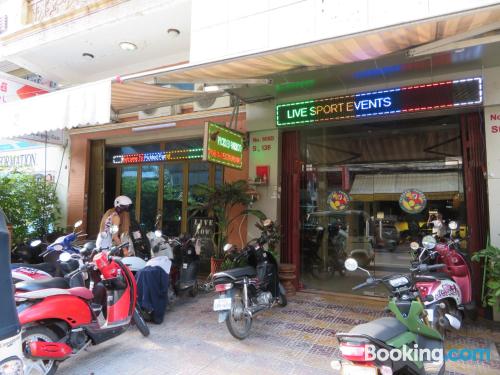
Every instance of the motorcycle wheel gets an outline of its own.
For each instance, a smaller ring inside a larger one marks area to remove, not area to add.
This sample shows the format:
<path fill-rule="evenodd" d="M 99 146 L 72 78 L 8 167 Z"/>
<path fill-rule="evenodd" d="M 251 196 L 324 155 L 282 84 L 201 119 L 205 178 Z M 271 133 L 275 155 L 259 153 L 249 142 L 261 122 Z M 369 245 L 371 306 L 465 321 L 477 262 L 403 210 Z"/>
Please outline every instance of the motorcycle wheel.
<path fill-rule="evenodd" d="M 281 283 L 279 285 L 279 292 L 280 294 L 277 299 L 277 302 L 280 307 L 285 307 L 287 304 L 287 299 L 285 290 Z"/>
<path fill-rule="evenodd" d="M 53 342 L 57 342 L 59 339 L 58 335 L 50 329 L 43 326 L 35 326 L 26 329 L 22 335 L 23 350 L 27 343 L 33 341 Z M 24 362 L 25 374 L 33 373 L 47 375 L 53 375 L 56 371 L 58 366 L 58 362 L 53 360 L 36 360 L 25 358 L 23 360 Z"/>
<path fill-rule="evenodd" d="M 197 296 L 199 287 L 197 281 L 195 281 L 192 288 L 188 291 L 189 296 L 193 298 Z"/>
<path fill-rule="evenodd" d="M 235 294 L 232 299 L 231 309 L 226 319 L 226 325 L 231 335 L 237 339 L 242 340 L 248 337 L 252 324 L 252 317 L 244 315 L 244 304 L 241 295 Z M 235 315 L 240 317 L 238 319 L 234 319 Z"/>
<path fill-rule="evenodd" d="M 137 307 L 135 307 L 133 315 L 133 321 L 143 336 L 145 337 L 149 336 L 150 332 L 149 328 L 142 314 Z"/>

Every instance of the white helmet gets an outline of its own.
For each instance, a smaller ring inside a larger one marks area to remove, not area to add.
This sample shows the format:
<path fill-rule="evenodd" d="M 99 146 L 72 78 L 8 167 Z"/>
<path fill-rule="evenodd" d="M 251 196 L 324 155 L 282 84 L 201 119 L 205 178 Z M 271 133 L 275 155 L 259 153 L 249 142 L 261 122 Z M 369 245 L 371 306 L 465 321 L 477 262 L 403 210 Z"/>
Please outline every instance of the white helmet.
<path fill-rule="evenodd" d="M 132 205 L 132 200 L 128 197 L 123 195 L 117 197 L 114 202 L 114 207 L 127 207 L 131 205 Z"/>
<path fill-rule="evenodd" d="M 135 256 L 130 256 L 132 257 L 125 257 L 121 259 L 122 263 L 128 267 L 132 272 L 137 272 L 141 270 L 146 267 L 146 261 L 140 258 Z"/>

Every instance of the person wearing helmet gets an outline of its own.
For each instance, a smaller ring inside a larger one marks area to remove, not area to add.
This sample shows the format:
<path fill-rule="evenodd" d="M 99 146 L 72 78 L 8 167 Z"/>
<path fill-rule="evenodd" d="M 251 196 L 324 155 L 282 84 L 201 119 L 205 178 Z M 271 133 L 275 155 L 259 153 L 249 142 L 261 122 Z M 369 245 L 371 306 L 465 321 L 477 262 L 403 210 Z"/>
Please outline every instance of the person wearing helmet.
<path fill-rule="evenodd" d="M 128 235 L 130 224 L 130 215 L 129 211 L 132 201 L 129 197 L 123 195 L 117 197 L 114 202 L 114 207 L 106 211 L 101 219 L 100 228 L 100 234 L 97 239 L 96 246 L 101 248 L 105 248 L 121 244 L 122 235 Z M 116 225 L 118 228 L 118 232 L 112 233 L 111 228 Z M 123 249 L 124 256 L 128 256 L 128 248 Z"/>

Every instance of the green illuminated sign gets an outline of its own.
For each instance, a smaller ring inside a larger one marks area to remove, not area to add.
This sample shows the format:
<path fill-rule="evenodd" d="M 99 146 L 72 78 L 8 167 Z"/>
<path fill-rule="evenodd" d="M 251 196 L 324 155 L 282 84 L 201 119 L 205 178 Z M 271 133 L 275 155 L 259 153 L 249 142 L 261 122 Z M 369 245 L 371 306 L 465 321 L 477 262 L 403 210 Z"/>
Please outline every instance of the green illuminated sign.
<path fill-rule="evenodd" d="M 239 132 L 229 129 L 222 125 L 211 122 L 207 122 L 205 125 L 204 146 L 204 160 L 224 165 L 225 166 L 238 169 L 242 169 L 243 161 L 243 146 L 244 136 Z"/>

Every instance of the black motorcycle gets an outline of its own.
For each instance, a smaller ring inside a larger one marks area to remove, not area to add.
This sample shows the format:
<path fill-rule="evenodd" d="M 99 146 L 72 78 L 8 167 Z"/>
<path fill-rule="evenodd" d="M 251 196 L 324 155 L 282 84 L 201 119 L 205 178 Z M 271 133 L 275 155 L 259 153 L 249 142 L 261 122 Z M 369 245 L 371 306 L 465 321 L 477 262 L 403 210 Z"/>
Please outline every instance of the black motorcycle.
<path fill-rule="evenodd" d="M 170 239 L 169 243 L 172 248 L 173 254 L 172 268 L 170 276 L 173 289 L 176 295 L 187 292 L 191 297 L 195 297 L 197 295 L 199 287 L 197 278 L 199 269 L 201 246 L 200 241 L 197 237 L 198 230 L 197 232 L 192 238 L 190 235 L 186 234 L 181 235 L 178 239 Z"/>
<path fill-rule="evenodd" d="M 226 322 L 227 327 L 232 336 L 241 340 L 248 337 L 252 324 L 253 316 L 257 313 L 271 308 L 276 304 L 282 307 L 287 305 L 286 293 L 278 278 L 278 264 L 274 256 L 263 247 L 269 240 L 267 231 L 263 231 L 260 237 L 249 242 L 233 260 L 237 264 L 244 259 L 247 265 L 213 274 L 213 283 L 219 295 L 214 301 L 214 309 L 219 315 L 219 323 Z M 227 244 L 224 248 L 225 252 L 237 251 L 233 245 Z M 264 220 L 264 227 L 273 225 L 272 220 Z"/>

